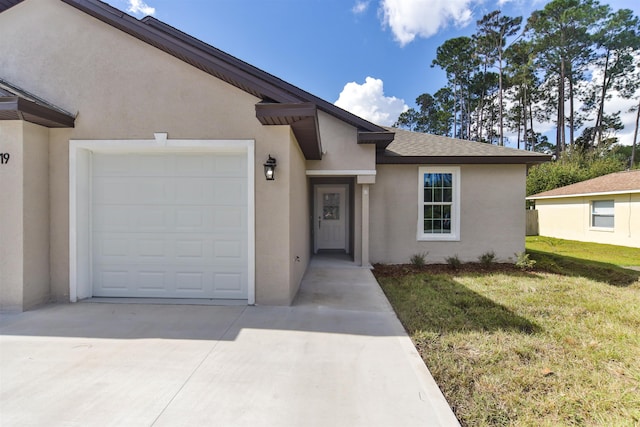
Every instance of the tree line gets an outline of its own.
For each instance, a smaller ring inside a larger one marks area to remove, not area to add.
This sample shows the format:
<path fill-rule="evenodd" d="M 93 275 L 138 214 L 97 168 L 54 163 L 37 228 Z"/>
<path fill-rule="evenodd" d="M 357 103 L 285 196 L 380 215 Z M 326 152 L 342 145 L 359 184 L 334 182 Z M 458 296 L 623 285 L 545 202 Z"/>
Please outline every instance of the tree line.
<path fill-rule="evenodd" d="M 623 128 L 619 111 L 611 112 L 616 107 L 607 104 L 614 96 L 633 100 L 640 119 L 640 20 L 628 9 L 614 10 L 596 0 L 552 0 L 541 10 L 535 10 L 524 23 L 522 17 L 508 17 L 497 11 L 491 12 L 478 21 L 476 31 L 472 36 L 449 39 L 439 46 L 431 66 L 440 68 L 446 72 L 447 85 L 432 94 L 424 93 L 416 98 L 417 107 L 400 114 L 395 126 L 415 131 L 504 145 L 507 132 L 515 134 L 517 147 L 534 151 L 554 151 L 559 159 L 562 152 L 574 148 L 588 149 L 608 147 L 617 141 L 615 133 Z M 555 142 L 551 142 L 539 132 L 540 123 L 553 122 L 556 126 Z"/>

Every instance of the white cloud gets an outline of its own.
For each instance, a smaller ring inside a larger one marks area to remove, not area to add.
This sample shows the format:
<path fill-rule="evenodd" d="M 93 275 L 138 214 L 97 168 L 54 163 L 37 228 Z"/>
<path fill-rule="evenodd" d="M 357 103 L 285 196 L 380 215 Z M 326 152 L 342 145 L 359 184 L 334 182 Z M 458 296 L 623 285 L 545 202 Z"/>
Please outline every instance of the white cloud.
<path fill-rule="evenodd" d="M 359 0 L 357 0 L 355 4 L 352 9 L 352 12 L 357 15 L 360 14 L 364 13 L 368 8 L 370 3 L 370 0 L 365 1 Z"/>
<path fill-rule="evenodd" d="M 381 13 L 384 25 L 389 26 L 396 40 L 403 46 L 411 42 L 417 37 L 429 37 L 451 24 L 461 27 L 468 25 L 472 20 L 472 12 L 469 5 L 477 0 L 381 0 Z"/>
<path fill-rule="evenodd" d="M 142 0 L 128 0 L 128 6 L 127 11 L 134 14 L 151 15 L 155 15 L 155 8 L 148 5 Z"/>
<path fill-rule="evenodd" d="M 382 80 L 366 76 L 365 83 L 361 84 L 354 82 L 346 83 L 335 105 L 378 125 L 389 126 L 395 122 L 400 114 L 409 108 L 402 99 L 394 97 L 388 97 L 384 95 Z"/>

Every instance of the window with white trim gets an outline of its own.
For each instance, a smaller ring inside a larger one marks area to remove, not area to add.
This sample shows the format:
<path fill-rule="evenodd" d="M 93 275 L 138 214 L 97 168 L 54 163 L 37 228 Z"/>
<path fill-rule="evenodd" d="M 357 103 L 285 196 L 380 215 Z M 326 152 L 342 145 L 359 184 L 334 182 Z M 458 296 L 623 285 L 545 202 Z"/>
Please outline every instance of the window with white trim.
<path fill-rule="evenodd" d="M 460 218 L 460 167 L 419 167 L 419 178 L 418 229 L 417 236 L 418 240 L 459 240 Z"/>
<path fill-rule="evenodd" d="M 596 228 L 603 228 L 614 229 L 614 200 L 599 200 L 597 201 L 591 201 L 591 227 Z"/>

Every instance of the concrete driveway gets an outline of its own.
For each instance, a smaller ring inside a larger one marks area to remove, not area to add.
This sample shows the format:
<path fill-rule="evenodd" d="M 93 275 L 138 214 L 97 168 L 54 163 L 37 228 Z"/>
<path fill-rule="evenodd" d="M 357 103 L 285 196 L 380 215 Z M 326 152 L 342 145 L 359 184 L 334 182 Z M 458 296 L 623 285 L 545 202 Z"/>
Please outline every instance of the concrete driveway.
<path fill-rule="evenodd" d="M 308 271 L 293 307 L 270 307 L 89 303 L 52 305 L 21 314 L 3 316 L 0 323 L 0 426 L 452 426 L 459 425 L 369 270 L 358 268 L 327 268 L 313 265 Z"/>

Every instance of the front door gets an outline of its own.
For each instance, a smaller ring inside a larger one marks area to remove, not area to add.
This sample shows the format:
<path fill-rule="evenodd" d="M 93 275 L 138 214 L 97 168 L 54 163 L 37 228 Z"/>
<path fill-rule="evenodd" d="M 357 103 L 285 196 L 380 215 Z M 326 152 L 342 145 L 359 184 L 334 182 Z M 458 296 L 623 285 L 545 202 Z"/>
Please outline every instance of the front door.
<path fill-rule="evenodd" d="M 314 253 L 324 249 L 333 250 L 341 250 L 348 251 L 347 241 L 348 219 L 348 185 L 315 185 L 315 191 L 314 228 L 315 226 Z"/>

